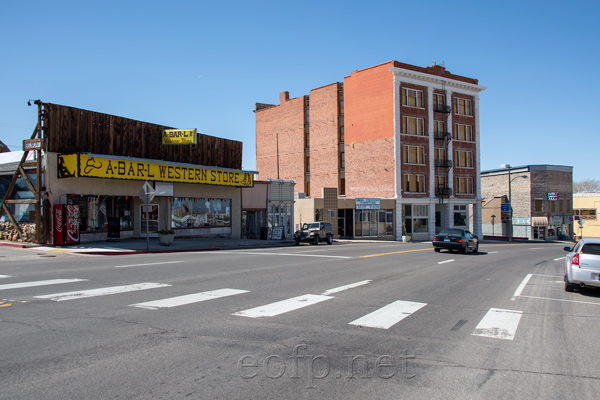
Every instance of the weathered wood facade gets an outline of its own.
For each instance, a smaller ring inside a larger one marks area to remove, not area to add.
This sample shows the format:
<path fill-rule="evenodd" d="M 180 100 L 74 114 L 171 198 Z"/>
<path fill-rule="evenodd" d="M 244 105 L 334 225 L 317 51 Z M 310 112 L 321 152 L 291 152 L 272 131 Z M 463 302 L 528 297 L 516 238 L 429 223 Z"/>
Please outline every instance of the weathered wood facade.
<path fill-rule="evenodd" d="M 169 161 L 234 169 L 242 169 L 242 142 L 198 134 L 196 145 L 162 145 L 162 130 L 174 128 L 76 108 L 48 103 L 43 103 L 44 137 L 46 141 L 45 151 L 59 153 L 74 153 L 85 152 L 108 155 Z"/>

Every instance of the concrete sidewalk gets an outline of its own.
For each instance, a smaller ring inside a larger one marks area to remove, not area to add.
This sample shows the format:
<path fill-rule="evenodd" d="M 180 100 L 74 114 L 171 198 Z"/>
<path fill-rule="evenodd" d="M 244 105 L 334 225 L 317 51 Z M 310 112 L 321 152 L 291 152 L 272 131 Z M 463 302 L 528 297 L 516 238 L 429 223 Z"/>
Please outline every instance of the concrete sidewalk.
<path fill-rule="evenodd" d="M 118 241 L 112 241 L 92 242 L 69 246 L 41 246 L 37 244 L 27 243 L 0 241 L 0 246 L 7 246 L 30 249 L 37 251 L 41 251 L 71 253 L 97 255 L 119 255 L 149 253 L 184 252 L 203 251 L 211 251 L 225 249 L 267 248 L 278 247 L 284 247 L 294 245 L 293 241 L 247 239 L 215 238 L 198 238 L 192 239 L 176 238 L 171 246 L 166 246 L 160 245 L 158 238 L 151 238 L 148 240 L 143 238 L 141 239 L 125 239 Z"/>

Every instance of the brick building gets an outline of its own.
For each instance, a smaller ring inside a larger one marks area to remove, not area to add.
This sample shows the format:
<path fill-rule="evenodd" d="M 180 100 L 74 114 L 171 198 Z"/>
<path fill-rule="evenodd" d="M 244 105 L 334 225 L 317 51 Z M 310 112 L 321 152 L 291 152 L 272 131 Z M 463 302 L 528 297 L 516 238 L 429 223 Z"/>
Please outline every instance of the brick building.
<path fill-rule="evenodd" d="M 428 240 L 442 228 L 455 226 L 468 227 L 471 220 L 475 234 L 481 234 L 481 216 L 479 178 L 480 163 L 479 92 L 485 89 L 476 79 L 455 75 L 438 65 L 423 68 L 394 61 L 353 72 L 339 82 L 313 89 L 305 96 L 290 98 L 288 92 L 281 92 L 278 105 L 255 103 L 256 131 L 256 167 L 259 172 L 258 179 L 287 179 L 296 181 L 295 189 L 300 198 L 323 199 L 328 203 L 331 192 L 324 189 L 335 189 L 339 201 L 336 209 L 315 209 L 314 218 L 329 219 L 341 237 L 383 236 L 398 240 L 406 233 L 416 240 Z"/>
<path fill-rule="evenodd" d="M 572 173 L 573 167 L 553 165 L 529 165 L 481 172 L 482 218 L 482 228 L 484 236 L 507 237 L 512 237 L 524 239 L 532 239 L 553 240 L 561 238 L 573 238 L 573 192 Z M 512 208 L 512 219 L 508 211 L 502 211 L 502 203 Z"/>

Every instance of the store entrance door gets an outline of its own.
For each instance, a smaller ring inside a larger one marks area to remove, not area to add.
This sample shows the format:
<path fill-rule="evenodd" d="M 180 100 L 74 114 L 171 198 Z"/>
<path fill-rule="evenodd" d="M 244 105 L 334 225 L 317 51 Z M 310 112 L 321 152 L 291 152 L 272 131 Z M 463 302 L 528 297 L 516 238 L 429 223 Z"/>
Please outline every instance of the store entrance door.
<path fill-rule="evenodd" d="M 139 223 L 140 229 L 140 237 L 146 238 L 147 237 L 158 237 L 159 217 L 159 208 L 157 204 L 150 204 L 148 207 L 148 213 L 146 212 L 146 205 L 140 205 L 140 219 Z M 146 221 L 148 221 L 148 230 L 147 232 L 146 225 Z M 146 219 L 146 213 L 148 215 L 148 219 Z"/>

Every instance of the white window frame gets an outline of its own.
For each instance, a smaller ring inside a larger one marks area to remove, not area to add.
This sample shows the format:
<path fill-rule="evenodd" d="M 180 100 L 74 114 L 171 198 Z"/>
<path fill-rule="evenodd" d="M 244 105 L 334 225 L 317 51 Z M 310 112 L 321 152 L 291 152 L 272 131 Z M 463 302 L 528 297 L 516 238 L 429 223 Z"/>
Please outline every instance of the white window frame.
<path fill-rule="evenodd" d="M 472 103 L 470 99 L 455 97 L 454 100 L 454 113 L 458 115 L 472 116 Z"/>
<path fill-rule="evenodd" d="M 419 146 L 403 145 L 403 159 L 404 163 L 409 164 L 414 164 L 425 165 L 425 147 Z M 416 155 L 416 160 L 411 159 L 411 149 L 416 149 L 414 154 Z"/>
<path fill-rule="evenodd" d="M 409 193 L 425 193 L 425 175 L 413 174 L 404 174 L 404 178 L 403 180 L 404 184 L 403 186 L 404 192 Z M 410 185 L 411 177 L 415 177 L 416 181 L 415 181 L 417 188 L 416 186 L 417 191 L 411 191 L 410 189 Z"/>
<path fill-rule="evenodd" d="M 407 88 L 403 88 L 403 105 L 407 107 L 424 108 L 423 103 L 423 91 L 415 89 Z M 409 99 L 414 99 L 414 105 L 408 104 L 410 103 Z"/>
<path fill-rule="evenodd" d="M 402 116 L 403 132 L 404 134 L 420 136 L 424 136 L 424 120 L 423 118 L 404 116 L 403 118 Z M 410 132 L 408 132 L 409 124 L 409 120 L 411 121 L 415 120 L 416 133 Z"/>
<path fill-rule="evenodd" d="M 465 168 L 473 168 L 473 151 L 455 150 L 455 165 L 456 167 Z M 461 165 L 461 160 L 464 159 L 460 156 L 465 153 L 464 161 L 465 159 L 466 165 Z"/>

